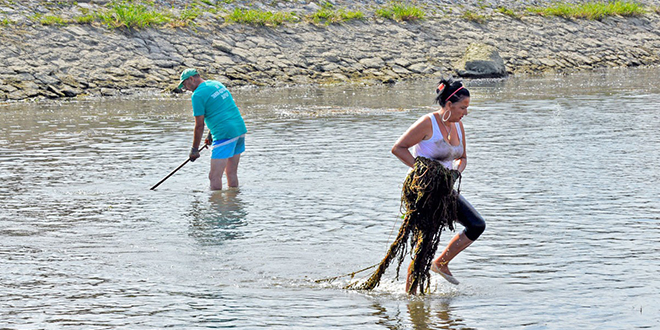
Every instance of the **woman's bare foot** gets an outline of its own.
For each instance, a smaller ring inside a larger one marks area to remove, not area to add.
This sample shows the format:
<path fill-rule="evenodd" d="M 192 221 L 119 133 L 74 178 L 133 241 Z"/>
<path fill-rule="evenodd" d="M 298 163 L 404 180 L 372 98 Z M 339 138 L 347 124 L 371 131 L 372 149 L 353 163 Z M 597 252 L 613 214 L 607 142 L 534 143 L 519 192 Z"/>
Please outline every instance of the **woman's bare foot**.
<path fill-rule="evenodd" d="M 453 276 L 449 270 L 448 266 L 448 262 L 441 262 L 437 260 L 433 260 L 431 268 L 431 271 L 435 272 L 439 274 L 446 280 L 451 283 L 457 286 L 460 282 L 455 278 Z"/>

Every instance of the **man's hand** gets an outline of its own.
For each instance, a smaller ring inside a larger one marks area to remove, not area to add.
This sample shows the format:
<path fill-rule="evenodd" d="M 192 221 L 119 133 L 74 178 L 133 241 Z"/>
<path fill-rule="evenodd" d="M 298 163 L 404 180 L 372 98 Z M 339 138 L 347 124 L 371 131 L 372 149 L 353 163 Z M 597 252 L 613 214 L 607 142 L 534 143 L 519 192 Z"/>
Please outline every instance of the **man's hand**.
<path fill-rule="evenodd" d="M 213 142 L 213 138 L 211 133 L 209 132 L 204 142 L 205 145 L 209 145 L 210 146 Z"/>
<path fill-rule="evenodd" d="M 190 152 L 189 156 L 189 160 L 192 162 L 193 162 L 198 158 L 200 157 L 200 153 L 198 149 L 193 147 Z"/>

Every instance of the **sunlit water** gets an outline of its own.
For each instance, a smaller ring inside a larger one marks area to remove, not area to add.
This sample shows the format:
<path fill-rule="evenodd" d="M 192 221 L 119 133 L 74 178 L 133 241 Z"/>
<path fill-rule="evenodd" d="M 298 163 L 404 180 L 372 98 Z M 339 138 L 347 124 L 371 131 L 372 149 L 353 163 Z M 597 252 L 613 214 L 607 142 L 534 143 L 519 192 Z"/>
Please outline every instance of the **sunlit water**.
<path fill-rule="evenodd" d="M 614 71 L 566 76 L 526 77 L 487 82 L 469 82 L 472 98 L 470 113 L 464 120 L 468 142 L 468 164 L 461 191 L 485 217 L 488 227 L 480 239 L 452 262 L 452 271 L 462 282 L 455 287 L 433 276 L 433 293 L 420 298 L 409 298 L 391 270 L 373 293 L 341 289 L 350 279 L 345 277 L 331 283 L 315 283 L 319 279 L 349 273 L 381 261 L 400 223 L 399 196 L 407 168 L 388 152 L 394 142 L 418 117 L 433 110 L 433 80 L 372 87 L 352 86 L 310 88 L 234 90 L 234 94 L 248 125 L 247 150 L 241 158 L 239 191 L 208 192 L 208 153 L 188 164 L 154 191 L 148 189 L 184 161 L 192 139 L 192 116 L 188 99 L 111 100 L 44 104 L 12 104 L 0 108 L 0 329 L 116 329 L 201 328 L 282 329 L 311 328 L 354 329 L 606 329 L 660 328 L 660 99 L 659 70 Z M 453 234 L 445 231 L 442 244 Z"/>

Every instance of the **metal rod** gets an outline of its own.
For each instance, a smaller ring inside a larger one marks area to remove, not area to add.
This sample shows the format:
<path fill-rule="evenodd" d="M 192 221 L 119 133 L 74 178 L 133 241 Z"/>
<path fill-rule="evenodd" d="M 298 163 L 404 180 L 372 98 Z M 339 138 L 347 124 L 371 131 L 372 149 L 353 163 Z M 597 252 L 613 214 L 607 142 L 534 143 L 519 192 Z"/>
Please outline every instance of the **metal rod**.
<path fill-rule="evenodd" d="M 174 174 L 191 160 L 190 159 L 189 157 L 188 159 L 171 172 L 165 177 L 152 187 L 151 186 L 150 190 L 154 190 L 156 188 Z M 200 151 L 208 147 L 208 145 L 204 145 L 203 147 L 198 150 Z"/>

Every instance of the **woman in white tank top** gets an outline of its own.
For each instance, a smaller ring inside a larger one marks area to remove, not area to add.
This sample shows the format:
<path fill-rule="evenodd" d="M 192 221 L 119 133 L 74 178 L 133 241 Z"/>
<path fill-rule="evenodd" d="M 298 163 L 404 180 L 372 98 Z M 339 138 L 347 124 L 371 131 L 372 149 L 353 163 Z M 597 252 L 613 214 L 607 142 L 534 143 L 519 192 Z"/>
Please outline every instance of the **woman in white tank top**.
<path fill-rule="evenodd" d="M 458 81 L 442 79 L 436 91 L 437 93 L 436 102 L 442 107 L 437 111 L 423 116 L 414 123 L 408 129 L 396 142 L 391 151 L 397 157 L 405 164 L 412 168 L 415 163 L 415 158 L 419 156 L 436 160 L 454 173 L 456 178 L 465 168 L 467 163 L 466 148 L 466 141 L 462 119 L 466 115 L 470 100 L 469 91 Z M 485 229 L 485 222 L 476 210 L 459 194 L 458 209 L 458 221 L 465 226 L 465 230 L 453 237 L 439 257 L 433 260 L 430 269 L 439 274 L 453 285 L 459 283 L 452 275 L 447 264 L 458 254 L 478 238 Z M 406 291 L 408 291 L 410 276 L 407 276 Z M 412 271 L 409 266 L 408 275 Z"/>

